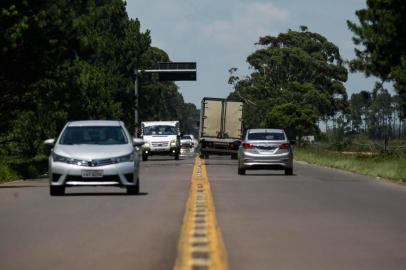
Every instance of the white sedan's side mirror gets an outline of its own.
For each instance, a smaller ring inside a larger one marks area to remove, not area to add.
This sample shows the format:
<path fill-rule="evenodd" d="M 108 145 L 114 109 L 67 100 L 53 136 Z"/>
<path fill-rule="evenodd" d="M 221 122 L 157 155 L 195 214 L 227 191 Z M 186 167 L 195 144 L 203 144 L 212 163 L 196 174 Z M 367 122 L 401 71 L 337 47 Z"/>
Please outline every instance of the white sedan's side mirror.
<path fill-rule="evenodd" d="M 133 138 L 133 146 L 136 147 L 142 146 L 144 144 L 144 140 L 139 138 Z"/>

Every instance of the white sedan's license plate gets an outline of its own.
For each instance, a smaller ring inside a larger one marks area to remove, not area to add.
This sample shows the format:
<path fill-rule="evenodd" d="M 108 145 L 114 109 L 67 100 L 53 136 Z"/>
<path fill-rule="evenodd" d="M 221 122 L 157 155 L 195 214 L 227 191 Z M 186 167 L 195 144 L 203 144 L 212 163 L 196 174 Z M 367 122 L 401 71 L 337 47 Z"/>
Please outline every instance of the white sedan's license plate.
<path fill-rule="evenodd" d="M 82 170 L 82 177 L 85 178 L 99 178 L 103 177 L 103 170 Z"/>

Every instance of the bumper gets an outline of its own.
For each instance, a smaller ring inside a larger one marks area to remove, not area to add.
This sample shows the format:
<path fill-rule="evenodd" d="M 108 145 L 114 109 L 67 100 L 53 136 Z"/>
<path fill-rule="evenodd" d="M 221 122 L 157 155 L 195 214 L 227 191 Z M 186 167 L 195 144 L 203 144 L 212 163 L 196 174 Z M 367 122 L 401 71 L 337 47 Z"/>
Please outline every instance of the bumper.
<path fill-rule="evenodd" d="M 142 154 L 145 155 L 151 156 L 154 155 L 166 155 L 164 156 L 171 155 L 175 155 L 180 153 L 180 147 L 172 147 L 164 149 L 162 148 L 158 149 L 144 148 L 142 150 Z"/>
<path fill-rule="evenodd" d="M 121 163 L 95 167 L 88 167 L 62 163 L 58 162 L 51 162 L 49 169 L 49 181 L 51 186 L 136 186 L 138 177 L 138 167 L 136 168 L 133 162 L 125 162 Z M 97 171 L 101 174 L 97 177 L 82 177 L 83 171 Z"/>
<path fill-rule="evenodd" d="M 273 155 L 262 155 L 247 153 L 243 153 L 245 154 L 240 154 L 239 159 L 239 164 L 240 168 L 249 169 L 280 169 L 293 168 L 293 157 L 290 153 Z"/>

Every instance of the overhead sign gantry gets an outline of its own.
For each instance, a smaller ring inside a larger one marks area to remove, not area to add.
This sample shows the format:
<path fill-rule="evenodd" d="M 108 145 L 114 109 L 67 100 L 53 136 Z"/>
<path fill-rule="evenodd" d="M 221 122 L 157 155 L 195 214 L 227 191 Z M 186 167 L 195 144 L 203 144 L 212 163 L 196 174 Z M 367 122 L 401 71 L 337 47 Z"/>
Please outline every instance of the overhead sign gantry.
<path fill-rule="evenodd" d="M 139 74 L 149 74 L 156 75 L 159 81 L 196 81 L 196 62 L 160 62 L 157 67 L 153 69 L 142 70 L 135 70 L 135 88 L 134 92 L 136 100 L 134 111 L 135 131 L 135 135 L 137 135 L 138 121 L 138 105 L 139 107 L 138 101 L 140 84 Z"/>

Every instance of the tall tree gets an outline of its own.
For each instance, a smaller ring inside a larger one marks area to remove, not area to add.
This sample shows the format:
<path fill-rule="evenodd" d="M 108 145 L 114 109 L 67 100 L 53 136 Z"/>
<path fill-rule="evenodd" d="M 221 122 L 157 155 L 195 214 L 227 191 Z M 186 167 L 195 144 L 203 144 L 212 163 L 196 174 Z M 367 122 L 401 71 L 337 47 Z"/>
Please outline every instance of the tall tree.
<path fill-rule="evenodd" d="M 259 38 L 258 45 L 263 46 L 247 57 L 247 61 L 254 71 L 247 78 L 240 80 L 234 74 L 235 69 L 231 69 L 230 83 L 235 84 L 235 91 L 229 95 L 229 99 L 242 99 L 247 102 L 248 116 L 245 120 L 248 127 L 264 126 L 274 122 L 263 116 L 273 111 L 272 115 L 282 112 L 297 112 L 294 117 L 302 117 L 307 119 L 302 122 L 310 125 L 296 130 L 296 135 L 305 135 L 315 130 L 308 120 L 315 121 L 320 118 L 329 117 L 341 112 L 348 110 L 347 94 L 343 83 L 347 80 L 347 71 L 340 55 L 338 47 L 319 34 L 308 31 L 307 27 L 302 26 L 300 31 L 290 30 L 277 36 L 267 36 Z M 291 106 L 276 107 L 287 103 Z M 295 108 L 304 108 L 299 113 Z M 291 123 L 298 122 L 292 119 Z"/>
<path fill-rule="evenodd" d="M 398 93 L 402 101 L 403 112 L 406 112 L 406 16 L 406 2 L 401 0 L 366 0 L 367 8 L 355 11 L 359 20 L 359 24 L 347 20 L 348 27 L 355 35 L 352 41 L 359 47 L 355 48 L 356 58 L 350 62 L 351 71 L 363 71 L 367 76 L 372 75 L 379 77 L 383 81 L 394 81 L 394 86 Z"/>
<path fill-rule="evenodd" d="M 66 121 L 81 119 L 121 119 L 132 130 L 134 122 L 134 70 L 153 66 L 160 60 L 169 61 L 169 57 L 161 50 L 151 47 L 150 31 L 141 32 L 139 20 L 129 19 L 125 7 L 125 2 L 121 0 L 61 0 L 17 1 L 5 0 L 0 2 L 0 92 L 0 146 L 13 154 L 29 157 L 36 155 L 42 147 L 42 141 L 46 138 L 56 136 Z M 145 93 L 146 102 L 142 104 L 141 113 L 148 111 L 151 104 L 159 106 L 147 116 L 156 119 L 164 116 L 173 119 L 181 118 L 186 106 L 174 83 L 159 83 L 149 79 L 146 83 L 153 91 Z M 154 93 L 158 89 L 159 94 Z"/>

